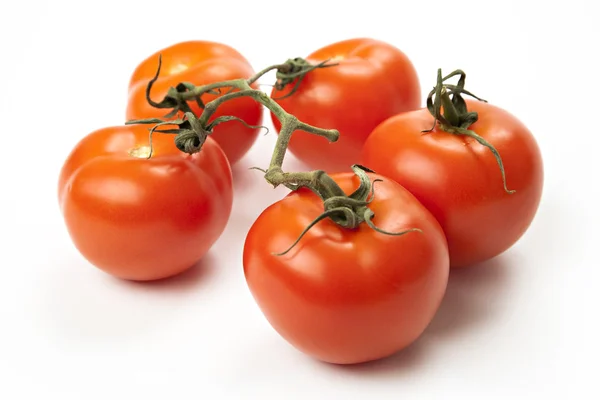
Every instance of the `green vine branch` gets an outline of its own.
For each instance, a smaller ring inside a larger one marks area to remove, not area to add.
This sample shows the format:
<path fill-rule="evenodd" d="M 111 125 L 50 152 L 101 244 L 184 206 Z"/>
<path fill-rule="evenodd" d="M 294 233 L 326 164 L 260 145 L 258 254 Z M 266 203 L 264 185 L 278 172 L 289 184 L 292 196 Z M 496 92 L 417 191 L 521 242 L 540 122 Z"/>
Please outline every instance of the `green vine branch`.
<path fill-rule="evenodd" d="M 127 121 L 126 124 L 152 124 L 150 131 L 150 148 L 152 148 L 152 134 L 156 132 L 175 134 L 175 143 L 178 149 L 190 155 L 199 152 L 207 138 L 218 124 L 235 120 L 247 124 L 242 120 L 233 116 L 221 116 L 209 122 L 216 111 L 223 103 L 237 98 L 248 97 L 261 104 L 272 112 L 282 125 L 280 130 L 268 169 L 262 170 L 265 180 L 274 187 L 282 185 L 293 191 L 303 187 L 308 188 L 323 200 L 324 212 L 314 220 L 288 249 L 276 255 L 284 255 L 295 246 L 312 226 L 327 218 L 345 229 L 356 229 L 362 222 L 381 234 L 396 235 L 403 235 L 420 229 L 409 229 L 399 232 L 387 232 L 377 227 L 373 222 L 374 212 L 368 207 L 374 196 L 374 184 L 377 180 L 371 182 L 368 173 L 374 172 L 363 166 L 353 164 L 352 169 L 361 182 L 359 186 L 351 195 L 346 195 L 339 185 L 325 171 L 319 170 L 304 172 L 283 172 L 282 167 L 286 152 L 293 132 L 301 130 L 324 138 L 331 142 L 339 140 L 339 132 L 334 129 L 325 129 L 312 126 L 301 121 L 293 115 L 286 112 L 276 101 L 260 90 L 252 88 L 252 84 L 268 72 L 275 70 L 277 80 L 275 87 L 280 90 L 295 81 L 295 85 L 288 95 L 294 92 L 306 74 L 314 69 L 334 66 L 325 62 L 313 65 L 300 58 L 291 59 L 282 64 L 275 65 L 265 68 L 249 79 L 236 79 L 199 86 L 184 82 L 170 88 L 162 100 L 158 102 L 152 100 L 150 95 L 152 86 L 160 76 L 161 56 L 156 74 L 149 82 L 146 91 L 147 101 L 154 107 L 161 109 L 172 109 L 162 118 L 153 118 Z M 190 100 L 196 102 L 202 110 L 201 116 L 195 115 L 189 105 Z M 200 97 L 208 93 L 220 96 L 205 104 Z M 163 129 L 166 125 L 177 126 L 177 128 Z M 181 118 L 167 119 L 179 114 Z"/>

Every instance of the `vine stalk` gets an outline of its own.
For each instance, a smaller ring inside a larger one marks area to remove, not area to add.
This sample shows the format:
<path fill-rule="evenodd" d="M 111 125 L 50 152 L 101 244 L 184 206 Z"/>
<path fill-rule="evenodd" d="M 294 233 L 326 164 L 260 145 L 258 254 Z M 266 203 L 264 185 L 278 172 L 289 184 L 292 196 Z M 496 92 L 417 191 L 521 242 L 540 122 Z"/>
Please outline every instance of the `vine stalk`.
<path fill-rule="evenodd" d="M 172 109 L 163 119 L 153 118 L 127 121 L 126 124 L 154 124 L 150 131 L 150 142 L 154 132 L 175 134 L 175 144 L 181 151 L 192 154 L 200 151 L 206 139 L 217 125 L 230 121 L 237 121 L 249 126 L 242 120 L 233 116 L 221 116 L 209 122 L 217 109 L 225 102 L 242 97 L 248 97 L 261 104 L 273 113 L 281 125 L 268 169 L 263 170 L 265 180 L 274 187 L 282 185 L 293 191 L 303 187 L 308 188 L 322 199 L 325 211 L 311 223 L 288 249 L 278 255 L 286 254 L 304 235 L 310 228 L 323 219 L 328 218 L 341 227 L 348 229 L 354 229 L 364 222 L 370 227 L 380 233 L 391 235 L 400 235 L 421 230 L 409 229 L 399 232 L 387 232 L 375 226 L 372 220 L 375 214 L 368 207 L 374 196 L 374 183 L 370 179 L 368 173 L 373 171 L 363 166 L 353 164 L 352 169 L 360 181 L 359 187 L 348 196 L 324 170 L 301 172 L 283 172 L 282 167 L 291 136 L 295 131 L 300 130 L 322 137 L 331 142 L 337 141 L 340 134 L 338 130 L 315 127 L 301 121 L 293 115 L 286 112 L 277 102 L 262 91 L 251 87 L 257 80 L 274 69 L 277 73 L 276 87 L 280 89 L 295 82 L 293 89 L 286 96 L 294 92 L 306 74 L 314 69 L 331 67 L 336 64 L 320 63 L 315 66 L 300 58 L 291 59 L 282 64 L 278 64 L 267 67 L 248 79 L 237 79 L 196 86 L 187 82 L 183 82 L 170 89 L 160 103 L 152 100 L 150 94 L 153 85 L 159 77 L 162 59 L 159 55 L 157 73 L 147 84 L 146 95 L 148 103 L 156 108 Z M 203 109 L 200 116 L 195 115 L 187 102 L 194 101 Z M 202 96 L 207 93 L 220 95 L 206 104 L 202 101 Z M 162 129 L 167 125 L 178 125 L 176 129 Z M 179 114 L 183 114 L 179 119 L 167 119 Z"/>

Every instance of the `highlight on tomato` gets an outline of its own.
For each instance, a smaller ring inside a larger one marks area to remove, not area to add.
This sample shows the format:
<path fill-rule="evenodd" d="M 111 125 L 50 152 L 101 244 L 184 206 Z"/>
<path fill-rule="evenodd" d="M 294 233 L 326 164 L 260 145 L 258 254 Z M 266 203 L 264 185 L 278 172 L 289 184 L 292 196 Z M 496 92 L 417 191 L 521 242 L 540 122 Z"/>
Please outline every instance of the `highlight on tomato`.
<path fill-rule="evenodd" d="M 150 95 L 154 99 L 162 99 L 168 92 L 170 88 L 176 88 L 179 84 L 188 82 L 197 86 L 240 78 L 249 78 L 256 73 L 247 59 L 235 49 L 225 44 L 210 41 L 194 40 L 177 43 L 162 49 L 147 57 L 136 67 L 131 76 L 129 86 L 129 93 L 126 114 L 126 120 L 137 120 L 163 117 L 168 111 L 153 106 L 146 100 L 146 91 L 149 81 L 154 77 L 157 70 L 159 53 L 162 57 L 162 67 L 160 75 L 154 83 Z M 221 147 L 232 165 L 239 161 L 249 150 L 257 139 L 263 118 L 262 106 L 246 96 L 225 102 L 214 115 L 211 121 L 225 115 L 239 118 L 247 123 L 233 122 L 216 126 L 211 136 Z M 191 111 L 198 115 L 202 114 L 202 106 L 223 95 L 224 91 L 202 94 L 200 105 L 195 99 L 188 102 Z M 252 87 L 258 87 L 255 82 Z"/>
<path fill-rule="evenodd" d="M 523 123 L 509 112 L 475 96 L 464 89 L 465 73 L 459 70 L 443 77 L 439 70 L 437 87 L 429 94 L 426 108 L 393 116 L 376 127 L 370 135 L 363 148 L 361 163 L 398 182 L 412 193 L 430 210 L 440 223 L 447 237 L 452 267 L 462 267 L 477 264 L 501 254 L 518 241 L 527 230 L 536 215 L 543 189 L 543 164 L 540 150 L 533 135 Z M 445 82 L 455 76 L 461 76 L 455 86 Z M 475 99 L 463 99 L 462 95 L 469 95 Z"/>
<path fill-rule="evenodd" d="M 202 259 L 224 230 L 232 209 L 233 195 L 231 167 L 223 151 L 215 141 L 208 137 L 199 151 L 193 154 L 184 153 L 178 147 L 185 147 L 170 135 L 154 133 L 150 142 L 148 127 L 141 125 L 124 125 L 98 129 L 84 137 L 72 150 L 61 169 L 58 186 L 59 203 L 69 235 L 77 249 L 90 263 L 107 273 L 122 279 L 145 281 L 171 277 L 188 269 Z"/>
<path fill-rule="evenodd" d="M 325 214 L 323 198 L 304 187 L 296 190 L 263 211 L 248 231 L 243 250 L 244 273 L 250 291 L 267 320 L 280 335 L 297 349 L 321 361 L 339 364 L 354 364 L 387 357 L 407 347 L 421 335 L 432 320 L 445 294 L 449 271 L 448 249 L 442 229 L 432 214 L 409 192 L 391 179 L 370 172 L 362 175 L 348 172 L 330 175 L 347 196 L 334 196 L 325 200 Z"/>
<path fill-rule="evenodd" d="M 334 146 L 309 133 L 299 131 L 294 134 L 289 145 L 289 152 L 310 167 L 335 172 L 345 171 L 358 161 L 361 148 L 369 133 L 382 121 L 401 112 L 418 109 L 421 105 L 421 90 L 417 73 L 410 59 L 399 49 L 383 41 L 367 38 L 354 38 L 333 43 L 315 51 L 303 61 L 316 66 L 326 63 L 330 67 L 316 68 L 303 76 L 281 81 L 272 90 L 271 97 L 288 112 L 311 125 L 335 129 L 340 132 L 340 138 Z M 278 133 L 281 129 L 278 119 L 272 114 L 273 123 Z"/>

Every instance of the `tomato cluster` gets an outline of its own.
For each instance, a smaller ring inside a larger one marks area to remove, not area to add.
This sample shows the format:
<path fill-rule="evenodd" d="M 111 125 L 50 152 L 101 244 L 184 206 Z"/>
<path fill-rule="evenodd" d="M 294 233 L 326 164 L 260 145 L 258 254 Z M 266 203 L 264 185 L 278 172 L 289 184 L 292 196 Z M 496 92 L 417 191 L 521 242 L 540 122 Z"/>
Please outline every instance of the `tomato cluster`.
<path fill-rule="evenodd" d="M 270 94 L 259 91 L 256 81 L 261 76 L 237 50 L 220 43 L 201 41 L 181 42 L 156 52 L 141 62 L 131 75 L 126 113 L 127 124 L 101 128 L 82 138 L 69 155 L 59 176 L 58 197 L 68 232 L 78 250 L 92 264 L 115 277 L 141 281 L 161 279 L 181 273 L 201 260 L 226 228 L 233 204 L 232 165 L 244 157 L 258 137 L 264 105 L 272 112 L 272 121 L 279 135 L 271 167 L 264 172 L 268 183 L 286 185 L 292 192 L 264 209 L 247 233 L 243 249 L 243 270 L 249 289 L 269 323 L 293 346 L 317 359 L 339 364 L 358 363 L 389 356 L 411 344 L 424 332 L 441 305 L 452 268 L 473 266 L 503 253 L 522 237 L 536 214 L 543 187 L 543 163 L 536 140 L 524 124 L 508 112 L 477 97 L 465 89 L 465 73 L 458 70 L 444 78 L 439 70 L 437 83 L 423 106 L 420 83 L 413 63 L 400 49 L 379 40 L 360 38 L 333 43 L 314 52 L 305 59 L 292 59 L 271 69 L 277 70 L 277 81 Z M 283 174 L 281 160 L 286 149 L 315 171 Z M 457 84 L 448 81 L 459 75 Z"/>

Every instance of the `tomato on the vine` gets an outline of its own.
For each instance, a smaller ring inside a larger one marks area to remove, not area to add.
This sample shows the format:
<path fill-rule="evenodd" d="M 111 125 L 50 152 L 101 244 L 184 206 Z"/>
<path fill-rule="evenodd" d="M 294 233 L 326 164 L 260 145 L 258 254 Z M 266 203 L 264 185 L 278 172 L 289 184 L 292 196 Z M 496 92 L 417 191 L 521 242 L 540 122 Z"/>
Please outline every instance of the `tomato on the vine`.
<path fill-rule="evenodd" d="M 397 236 L 381 233 L 362 223 L 356 229 L 347 229 L 328 219 L 322 220 L 308 230 L 291 250 L 283 255 L 276 255 L 290 246 L 316 217 L 323 213 L 323 200 L 309 189 L 303 188 L 296 190 L 264 210 L 248 232 L 243 251 L 244 272 L 250 291 L 266 318 L 277 332 L 300 351 L 323 361 L 342 364 L 357 363 L 383 358 L 399 351 L 415 341 L 427 327 L 437 310 L 445 293 L 449 271 L 448 249 L 442 229 L 431 213 L 406 190 L 392 180 L 375 174 L 369 174 L 372 179 L 383 179 L 375 185 L 374 196 L 368 206 L 374 213 L 373 224 L 388 232 L 421 229 Z M 335 182 L 348 194 L 358 185 L 358 177 L 351 173 L 331 174 Z"/>
<path fill-rule="evenodd" d="M 397 181 L 417 197 L 438 219 L 447 237 L 452 267 L 468 266 L 493 258 L 511 247 L 527 230 L 536 214 L 541 197 L 543 184 L 543 165 L 540 150 L 533 135 L 522 122 L 505 110 L 483 101 L 464 100 L 465 109 L 458 104 L 461 117 L 457 120 L 464 128 L 462 132 L 455 126 L 450 127 L 450 132 L 440 123 L 434 124 L 434 117 L 427 108 L 397 115 L 388 119 L 373 130 L 363 148 L 361 163 L 376 171 Z M 503 165 L 505 183 L 499 161 L 489 148 L 470 133 L 473 132 L 496 149 Z"/>
<path fill-rule="evenodd" d="M 58 186 L 59 202 L 69 234 L 80 253 L 92 264 L 111 275 L 128 280 L 154 280 L 176 275 L 191 267 L 203 257 L 223 232 L 231 212 L 233 195 L 231 167 L 223 151 L 215 141 L 208 137 L 200 151 L 190 156 L 177 148 L 172 135 L 155 133 L 149 143 L 148 127 L 141 125 L 125 125 L 99 129 L 84 137 L 70 153 L 61 170 Z"/>
<path fill-rule="evenodd" d="M 314 126 L 340 130 L 340 138 L 335 144 L 331 144 L 318 137 L 302 131 L 295 132 L 290 141 L 289 150 L 297 158 L 312 168 L 322 169 L 332 172 L 346 171 L 357 162 L 361 148 L 369 133 L 381 122 L 387 118 L 401 112 L 417 109 L 421 106 L 421 93 L 417 72 L 408 57 L 399 49 L 385 42 L 364 38 L 356 38 L 330 44 L 310 54 L 306 60 L 315 65 L 328 60 L 336 65 L 324 68 L 318 68 L 306 73 L 296 89 L 294 81 L 280 90 L 273 88 L 271 95 L 285 110 L 302 121 Z M 272 114 L 272 118 L 276 131 L 280 130 L 279 121 Z"/>
<path fill-rule="evenodd" d="M 146 90 L 148 83 L 156 74 L 159 54 L 162 54 L 162 64 L 159 77 L 152 87 L 150 95 L 154 101 L 160 101 L 171 87 L 176 87 L 179 83 L 188 82 L 198 86 L 222 81 L 252 77 L 255 73 L 251 65 L 244 56 L 230 46 L 214 42 L 197 40 L 177 43 L 156 52 L 145 59 L 136 67 L 130 79 L 128 103 L 126 113 L 127 120 L 153 118 L 160 118 L 169 112 L 155 107 L 149 104 L 146 98 Z M 211 119 L 211 121 L 221 116 L 235 116 L 246 122 L 251 128 L 237 121 L 217 125 L 211 136 L 222 148 L 232 165 L 241 159 L 249 150 L 257 139 L 263 117 L 262 106 L 248 97 L 242 97 L 225 102 L 220 106 Z M 219 94 L 206 93 L 201 97 L 204 104 L 224 94 L 226 90 Z M 196 115 L 202 114 L 202 109 L 194 99 L 187 103 Z M 256 83 L 251 86 L 257 88 Z"/>

